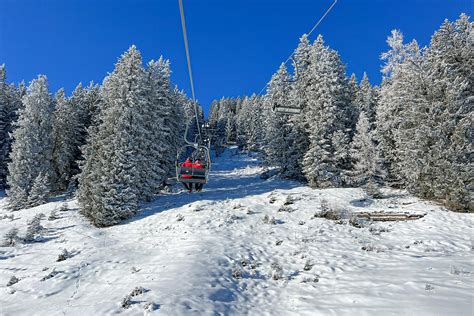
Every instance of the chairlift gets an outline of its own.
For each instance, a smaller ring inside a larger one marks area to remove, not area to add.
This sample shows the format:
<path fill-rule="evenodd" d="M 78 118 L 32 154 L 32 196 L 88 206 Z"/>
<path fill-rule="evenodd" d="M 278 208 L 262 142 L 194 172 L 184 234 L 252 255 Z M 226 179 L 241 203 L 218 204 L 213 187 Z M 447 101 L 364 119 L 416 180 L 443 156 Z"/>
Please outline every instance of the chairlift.
<path fill-rule="evenodd" d="M 198 183 L 207 184 L 209 177 L 209 173 L 211 165 L 210 151 L 208 146 L 201 145 L 197 144 L 186 144 L 180 148 L 177 152 L 176 163 L 176 178 L 178 182 L 185 183 Z M 191 157 L 193 161 L 199 160 L 201 164 L 201 168 L 191 167 L 184 167 L 183 164 L 187 157 Z"/>
<path fill-rule="evenodd" d="M 297 106 L 292 106 L 275 103 L 274 102 L 272 109 L 274 113 L 285 115 L 293 115 L 300 114 L 301 112 L 301 108 Z M 298 81 L 300 76 L 297 64 L 292 55 L 288 60 L 291 60 L 294 66 L 294 70 L 295 74 L 291 80 L 287 80 L 284 82 L 293 83 Z"/>

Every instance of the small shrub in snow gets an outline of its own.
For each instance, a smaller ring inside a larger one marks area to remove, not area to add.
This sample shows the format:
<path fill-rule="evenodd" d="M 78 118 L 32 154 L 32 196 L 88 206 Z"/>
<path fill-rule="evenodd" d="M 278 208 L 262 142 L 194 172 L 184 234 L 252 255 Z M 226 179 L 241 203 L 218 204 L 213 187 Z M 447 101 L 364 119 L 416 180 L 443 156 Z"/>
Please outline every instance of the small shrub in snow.
<path fill-rule="evenodd" d="M 4 214 L 2 218 L 3 219 L 10 219 L 8 220 L 13 221 L 14 219 L 14 214 L 9 214 L 11 215 Z"/>
<path fill-rule="evenodd" d="M 47 275 L 42 278 L 41 281 L 45 281 L 52 278 L 58 274 L 59 274 L 59 272 L 55 270 L 55 268 L 53 268 L 53 270 Z"/>
<path fill-rule="evenodd" d="M 369 180 L 365 187 L 365 191 L 367 194 L 369 196 L 375 199 L 379 199 L 383 198 L 383 195 L 379 188 L 378 184 L 371 180 Z"/>
<path fill-rule="evenodd" d="M 275 243 L 276 246 L 278 246 L 282 244 L 283 242 L 283 240 L 277 240 Z"/>
<path fill-rule="evenodd" d="M 298 200 L 294 197 L 290 195 L 288 197 L 287 195 L 286 201 L 285 199 L 284 205 L 290 205 L 294 204 L 295 200 L 296 201 Z"/>
<path fill-rule="evenodd" d="M 158 309 L 159 307 L 159 305 L 152 302 L 149 302 L 144 305 L 145 312 L 146 311 L 151 312 Z"/>
<path fill-rule="evenodd" d="M 130 295 L 126 295 L 122 300 L 121 302 L 121 306 L 124 310 L 125 309 L 129 308 L 132 304 L 133 303 L 132 301 L 132 297 Z"/>
<path fill-rule="evenodd" d="M 243 272 L 242 274 L 242 270 L 239 267 L 235 266 L 232 269 L 232 277 L 236 279 L 238 279 L 242 278 Z"/>
<path fill-rule="evenodd" d="M 48 218 L 49 221 L 53 221 L 59 218 L 57 215 L 57 214 L 56 210 L 52 210 Z"/>
<path fill-rule="evenodd" d="M 390 230 L 389 229 L 384 227 L 370 226 L 369 231 L 374 235 L 379 235 L 384 232 L 390 232 Z"/>
<path fill-rule="evenodd" d="M 325 212 L 329 210 L 329 205 L 327 200 L 326 199 L 322 199 L 320 202 L 320 207 L 321 213 Z"/>
<path fill-rule="evenodd" d="M 273 280 L 279 280 L 283 278 L 283 269 L 279 263 L 275 262 L 271 264 L 272 271 L 271 272 L 271 276 Z"/>
<path fill-rule="evenodd" d="M 139 286 L 140 287 L 135 287 L 130 294 L 130 295 L 134 297 L 135 296 L 137 296 L 147 292 L 148 290 L 144 288 Z"/>
<path fill-rule="evenodd" d="M 434 287 L 432 285 L 428 284 L 425 285 L 425 289 L 426 291 L 430 291 L 434 290 Z"/>
<path fill-rule="evenodd" d="M 19 282 L 20 281 L 17 277 L 13 275 L 10 279 L 6 285 L 8 287 L 13 285 Z"/>
<path fill-rule="evenodd" d="M 184 216 L 181 214 L 177 214 L 176 219 L 177 217 L 177 221 L 183 221 L 184 220 Z"/>
<path fill-rule="evenodd" d="M 37 237 L 41 235 L 43 228 L 41 225 L 41 220 L 44 216 L 44 214 L 42 213 L 38 213 L 40 214 L 35 215 L 32 220 L 28 222 L 28 224 L 26 234 L 24 239 L 29 242 L 34 241 Z"/>
<path fill-rule="evenodd" d="M 314 217 L 317 218 L 324 218 L 329 220 L 333 220 L 337 221 L 338 220 L 347 219 L 349 216 L 349 212 L 341 207 L 330 207 L 321 205 L 321 210 L 320 212 L 315 214 Z"/>
<path fill-rule="evenodd" d="M 304 277 L 301 282 L 304 283 L 315 283 L 319 282 L 319 277 L 315 276 L 317 277 Z"/>
<path fill-rule="evenodd" d="M 61 212 L 65 212 L 69 210 L 68 205 L 67 203 L 63 203 L 60 208 L 59 211 Z"/>
<path fill-rule="evenodd" d="M 121 307 L 125 309 L 129 308 L 133 303 L 133 297 L 140 295 L 144 293 L 148 292 L 148 290 L 142 287 L 135 287 L 130 294 L 126 295 L 122 300 L 121 303 Z"/>
<path fill-rule="evenodd" d="M 225 222 L 228 224 L 233 224 L 235 221 L 240 220 L 243 218 L 234 214 L 231 214 L 231 215 L 227 217 Z"/>
<path fill-rule="evenodd" d="M 70 257 L 70 253 L 66 250 L 68 249 L 63 249 L 63 250 L 58 256 L 57 260 L 56 260 L 57 262 L 64 261 Z"/>
<path fill-rule="evenodd" d="M 276 223 L 276 219 L 273 217 L 270 218 L 267 214 L 263 217 L 263 219 L 262 220 L 264 224 L 270 224 L 275 225 Z"/>
<path fill-rule="evenodd" d="M 360 218 L 356 216 L 351 216 L 349 220 L 349 224 L 353 226 L 354 227 L 358 228 L 362 228 L 366 226 L 367 226 L 368 223 L 367 220 Z"/>
<path fill-rule="evenodd" d="M 278 209 L 278 212 L 285 212 L 290 213 L 295 211 L 296 210 L 289 206 L 284 206 L 286 205 L 282 206 Z"/>
<path fill-rule="evenodd" d="M 19 236 L 18 235 L 18 228 L 14 227 L 13 226 L 4 236 L 4 241 L 3 245 L 7 247 L 10 246 L 14 246 L 18 240 L 20 240 Z"/>
<path fill-rule="evenodd" d="M 314 265 L 310 260 L 307 260 L 304 267 L 303 268 L 304 271 L 310 271 Z"/>

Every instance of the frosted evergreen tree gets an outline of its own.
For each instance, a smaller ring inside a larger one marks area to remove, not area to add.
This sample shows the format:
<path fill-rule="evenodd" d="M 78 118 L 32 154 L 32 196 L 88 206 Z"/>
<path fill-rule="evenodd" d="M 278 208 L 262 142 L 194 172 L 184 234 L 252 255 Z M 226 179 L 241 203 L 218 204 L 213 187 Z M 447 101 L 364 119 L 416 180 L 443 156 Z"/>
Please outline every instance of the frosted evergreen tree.
<path fill-rule="evenodd" d="M 375 143 L 369 120 L 364 112 L 361 112 L 359 118 L 356 128 L 356 133 L 350 146 L 350 154 L 355 162 L 352 172 L 350 172 L 350 178 L 349 183 L 354 186 L 362 186 L 376 183 L 381 184 L 385 176 L 385 172 L 383 169 L 382 159 L 381 159 Z"/>
<path fill-rule="evenodd" d="M 4 187 L 7 174 L 7 159 L 9 154 L 8 145 L 8 137 L 7 126 L 9 123 L 9 88 L 6 81 L 6 77 L 5 64 L 0 65 L 0 188 Z"/>
<path fill-rule="evenodd" d="M 286 68 L 284 64 L 281 64 L 279 69 L 276 74 L 274 74 L 267 88 L 267 92 L 264 98 L 265 124 L 266 125 L 264 143 L 264 151 L 267 163 L 281 167 L 285 173 L 285 163 L 288 159 L 286 156 L 289 146 L 287 142 L 287 138 L 291 128 L 288 124 L 288 115 L 277 114 L 272 108 L 279 106 L 285 106 L 289 101 L 290 86 L 289 82 L 290 78 Z"/>
<path fill-rule="evenodd" d="M 401 65 L 405 64 L 407 58 L 415 56 L 419 54 L 419 49 L 415 40 L 408 44 L 403 44 L 403 36 L 401 32 L 397 30 L 393 30 L 387 41 L 390 48 L 389 52 L 383 53 L 381 57 L 385 62 L 382 68 L 382 72 L 384 76 L 380 91 L 380 100 L 377 107 L 376 113 L 377 135 L 377 139 L 380 144 L 380 150 L 386 164 L 386 168 L 388 173 L 387 180 L 391 185 L 399 186 L 403 185 L 402 172 L 400 164 L 401 160 L 398 154 L 399 150 L 397 147 L 397 133 L 401 120 L 401 112 L 406 108 L 406 102 L 412 102 L 409 95 L 404 90 L 413 88 L 410 82 L 404 78 L 406 72 L 403 72 Z"/>
<path fill-rule="evenodd" d="M 358 112 L 364 112 L 368 119 L 373 126 L 375 121 L 376 101 L 376 95 L 366 73 L 364 71 L 363 77 L 360 83 L 360 86 L 357 92 L 356 97 L 355 104 L 358 109 Z"/>
<path fill-rule="evenodd" d="M 47 185 L 41 186 L 38 179 L 46 178 L 45 183 L 51 178 L 52 166 L 51 166 L 53 142 L 52 137 L 52 123 L 53 101 L 48 89 L 46 76 L 40 76 L 32 81 L 23 100 L 24 107 L 20 112 L 20 117 L 13 135 L 14 141 L 11 154 L 11 158 L 12 162 L 8 164 L 9 174 L 7 180 L 10 188 L 7 193 L 9 197 L 9 207 L 13 210 L 17 210 L 25 207 L 38 205 L 34 201 L 42 201 L 42 197 L 47 196 L 49 189 Z M 35 189 L 34 193 L 32 190 L 35 183 L 39 183 L 35 186 L 39 187 L 43 190 Z"/>
<path fill-rule="evenodd" d="M 53 188 L 59 191 L 63 191 L 67 189 L 70 180 L 77 172 L 77 167 L 76 162 L 79 158 L 83 125 L 83 105 L 79 102 L 82 91 L 82 86 L 78 86 L 74 92 L 72 98 L 73 102 L 67 99 L 63 89 L 59 90 L 56 95 L 53 129 L 53 139 L 54 143 L 53 152 L 53 157 L 54 177 L 52 181 Z"/>
<path fill-rule="evenodd" d="M 254 93 L 249 99 L 248 124 L 249 129 L 247 133 L 248 147 L 249 150 L 260 151 L 263 145 L 264 134 L 263 121 L 263 114 L 264 116 L 263 107 L 263 102 L 261 97 L 259 97 Z"/>
<path fill-rule="evenodd" d="M 0 189 L 5 187 L 8 173 L 8 164 L 10 161 L 10 153 L 13 140 L 12 135 L 18 116 L 18 111 L 22 108 L 21 99 L 24 96 L 25 92 L 24 84 L 22 82 L 17 88 L 15 85 L 6 83 L 6 76 L 5 65 L 0 65 Z"/>
<path fill-rule="evenodd" d="M 48 177 L 44 174 L 40 173 L 36 178 L 33 183 L 33 185 L 30 192 L 28 196 L 28 205 L 33 206 L 40 205 L 46 203 L 47 201 L 50 186 Z"/>
<path fill-rule="evenodd" d="M 341 185 L 340 175 L 342 162 L 337 159 L 335 152 L 347 145 L 334 143 L 333 136 L 337 131 L 346 132 L 347 108 L 349 104 L 344 68 L 337 53 L 324 46 L 324 41 L 320 35 L 313 45 L 312 62 L 310 67 L 312 80 L 307 92 L 308 102 L 305 114 L 309 139 L 309 148 L 304 157 L 303 163 L 305 176 L 310 186 L 315 187 L 328 187 Z M 344 140 L 348 138 L 338 138 Z"/>
<path fill-rule="evenodd" d="M 149 114 L 149 92 L 140 54 L 134 45 L 128 51 L 121 56 L 116 65 L 114 70 L 104 81 L 101 92 L 104 104 L 101 114 L 101 121 L 96 134 L 91 137 L 90 142 L 84 151 L 85 161 L 79 180 L 78 200 L 81 207 L 81 213 L 91 220 L 95 226 L 107 226 L 115 224 L 131 216 L 136 212 L 140 198 L 144 196 L 144 185 L 149 180 L 141 178 L 149 161 L 144 153 L 148 148 L 142 146 L 149 146 L 149 137 L 155 133 L 146 129 L 147 125 L 144 116 Z"/>
<path fill-rule="evenodd" d="M 148 65 L 147 71 L 150 87 L 150 96 L 151 98 L 146 119 L 148 129 L 153 132 L 148 139 L 149 143 L 149 151 L 144 153 L 149 161 L 150 170 L 144 170 L 143 178 L 148 179 L 148 184 L 144 186 L 149 189 L 146 195 L 147 199 L 154 197 L 174 167 L 176 149 L 177 135 L 173 133 L 177 128 L 177 119 L 176 114 L 173 110 L 173 105 L 170 93 L 170 83 L 169 79 L 170 75 L 169 61 L 161 57 L 158 61 L 151 61 Z"/>

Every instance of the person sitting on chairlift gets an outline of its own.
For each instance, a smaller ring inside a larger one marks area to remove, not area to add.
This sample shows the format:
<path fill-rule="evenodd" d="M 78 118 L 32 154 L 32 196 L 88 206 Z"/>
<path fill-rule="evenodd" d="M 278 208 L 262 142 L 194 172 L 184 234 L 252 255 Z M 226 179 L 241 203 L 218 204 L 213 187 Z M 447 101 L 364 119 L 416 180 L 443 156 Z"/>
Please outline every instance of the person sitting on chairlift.
<path fill-rule="evenodd" d="M 196 169 L 201 169 L 203 168 L 203 164 L 201 163 L 200 159 L 196 159 L 196 161 L 194 162 L 192 167 Z M 198 193 L 199 192 L 202 190 L 204 184 L 202 183 L 195 183 L 195 189 Z"/>
<path fill-rule="evenodd" d="M 181 164 L 182 167 L 187 168 L 193 168 L 193 161 L 191 157 L 188 157 L 185 161 L 185 162 Z M 192 192 L 192 183 L 187 183 L 183 182 L 184 187 L 190 192 Z M 186 179 L 192 178 L 192 175 L 188 174 L 184 174 L 180 177 L 184 178 L 188 178 Z"/>

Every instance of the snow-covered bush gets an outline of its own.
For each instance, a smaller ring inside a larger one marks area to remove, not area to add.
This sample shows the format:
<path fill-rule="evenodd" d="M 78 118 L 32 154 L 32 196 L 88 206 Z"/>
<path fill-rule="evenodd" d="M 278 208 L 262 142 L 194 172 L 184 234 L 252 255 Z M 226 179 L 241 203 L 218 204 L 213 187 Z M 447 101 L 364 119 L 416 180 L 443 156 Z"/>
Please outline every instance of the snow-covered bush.
<path fill-rule="evenodd" d="M 60 208 L 59 211 L 61 212 L 65 212 L 69 210 L 68 205 L 67 203 L 63 203 Z"/>
<path fill-rule="evenodd" d="M 64 248 L 60 254 L 59 254 L 57 259 L 56 261 L 58 262 L 63 261 L 69 258 L 70 256 L 70 254 L 66 248 Z"/>
<path fill-rule="evenodd" d="M 133 298 L 144 293 L 150 291 L 142 287 L 138 286 L 133 289 L 132 292 L 124 297 L 121 302 L 121 307 L 125 309 L 129 308 L 134 302 L 133 303 Z"/>
<path fill-rule="evenodd" d="M 49 217 L 48 215 L 48 220 L 51 221 L 53 221 L 59 218 L 57 214 L 56 210 L 52 210 L 50 213 Z"/>
<path fill-rule="evenodd" d="M 6 246 L 14 246 L 18 240 L 20 240 L 19 236 L 18 235 L 18 228 L 14 227 L 7 231 L 7 232 L 4 236 L 4 241 L 3 245 Z"/>
<path fill-rule="evenodd" d="M 268 224 L 275 225 L 277 222 L 275 218 L 274 217 L 270 217 L 266 214 L 263 218 L 262 220 L 264 224 Z"/>
<path fill-rule="evenodd" d="M 34 216 L 32 220 L 29 221 L 24 239 L 25 241 L 29 242 L 33 241 L 38 237 L 40 237 L 42 232 L 44 228 L 41 224 L 41 220 L 45 217 L 43 213 L 38 213 L 38 214 Z"/>
<path fill-rule="evenodd" d="M 238 279 L 242 278 L 243 273 L 241 269 L 239 268 L 241 267 L 235 266 L 232 269 L 232 277 L 236 279 Z"/>
<path fill-rule="evenodd" d="M 281 265 L 277 262 L 275 262 L 271 264 L 271 276 L 273 280 L 279 280 L 283 278 L 283 269 Z"/>
<path fill-rule="evenodd" d="M 8 287 L 13 285 L 19 282 L 21 280 L 19 279 L 15 276 L 13 275 L 9 280 L 7 284 L 5 285 Z"/>

